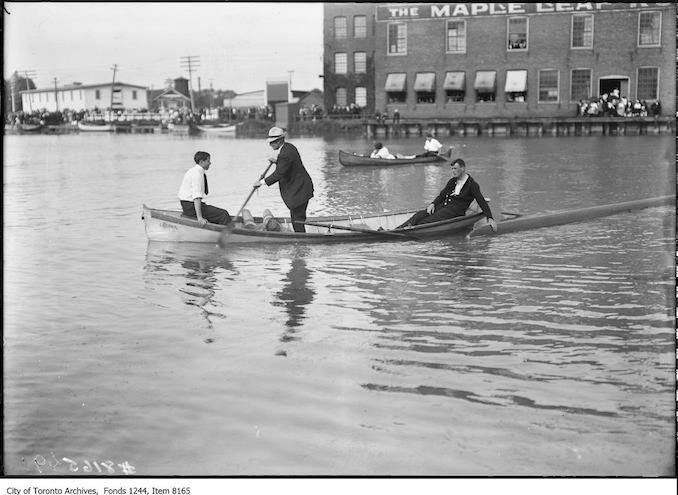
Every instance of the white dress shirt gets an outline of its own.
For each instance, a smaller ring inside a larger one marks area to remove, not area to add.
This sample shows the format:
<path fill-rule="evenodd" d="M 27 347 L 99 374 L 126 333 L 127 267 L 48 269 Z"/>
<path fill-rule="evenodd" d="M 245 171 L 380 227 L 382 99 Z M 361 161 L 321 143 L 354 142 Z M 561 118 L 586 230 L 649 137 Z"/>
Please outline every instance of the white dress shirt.
<path fill-rule="evenodd" d="M 386 147 L 382 147 L 381 149 L 373 151 L 370 157 L 373 158 L 392 159 L 396 158 L 394 156 L 390 154 L 390 153 Z"/>
<path fill-rule="evenodd" d="M 439 152 L 442 147 L 442 145 L 439 141 L 434 138 L 431 138 L 426 140 L 425 145 L 424 147 L 425 151 L 430 151 L 435 153 Z"/>
<path fill-rule="evenodd" d="M 204 198 L 206 195 L 204 189 L 205 175 L 205 171 L 201 166 L 196 164 L 196 165 L 187 171 L 184 176 L 178 193 L 179 199 L 185 201 L 192 201 L 197 198 Z"/>

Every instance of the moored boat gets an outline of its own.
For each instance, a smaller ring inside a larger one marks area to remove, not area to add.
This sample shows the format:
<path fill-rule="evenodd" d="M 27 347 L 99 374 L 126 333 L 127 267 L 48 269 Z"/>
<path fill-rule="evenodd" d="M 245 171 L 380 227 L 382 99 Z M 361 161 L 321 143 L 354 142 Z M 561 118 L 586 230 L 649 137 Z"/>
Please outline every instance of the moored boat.
<path fill-rule="evenodd" d="M 423 164 L 429 164 L 442 163 L 450 161 L 452 148 L 448 148 L 447 150 L 435 156 L 423 157 L 399 158 L 391 159 L 371 158 L 368 156 L 348 152 L 341 150 L 339 152 L 339 162 L 345 166 L 362 166 L 377 165 L 381 166 L 388 165 Z"/>
<path fill-rule="evenodd" d="M 39 123 L 37 124 L 23 123 L 18 125 L 18 130 L 22 133 L 36 133 L 40 132 L 44 125 Z"/>
<path fill-rule="evenodd" d="M 235 134 L 236 130 L 236 124 L 196 124 L 195 127 L 198 131 L 206 133 L 231 134 Z"/>
<path fill-rule="evenodd" d="M 92 123 L 78 122 L 78 127 L 80 131 L 89 132 L 112 132 L 115 130 L 115 126 L 112 124 L 100 123 Z"/>
<path fill-rule="evenodd" d="M 412 215 L 415 211 L 405 211 L 368 215 L 351 215 L 320 217 L 308 217 L 307 222 L 315 225 L 307 225 L 305 233 L 294 232 L 289 218 L 275 218 L 283 226 L 280 232 L 261 230 L 262 217 L 254 217 L 256 228 L 250 229 L 244 227 L 242 217 L 236 217 L 232 225 L 227 226 L 208 223 L 201 228 L 194 218 L 183 216 L 181 211 L 154 209 L 144 205 L 142 215 L 148 240 L 164 242 L 187 242 L 231 244 L 254 243 L 287 243 L 292 242 L 315 243 L 383 241 L 388 240 L 408 240 L 426 238 L 437 238 L 457 234 L 466 234 L 470 232 L 474 224 L 485 216 L 475 210 L 469 211 L 466 216 L 416 226 L 406 229 L 394 229 Z"/>

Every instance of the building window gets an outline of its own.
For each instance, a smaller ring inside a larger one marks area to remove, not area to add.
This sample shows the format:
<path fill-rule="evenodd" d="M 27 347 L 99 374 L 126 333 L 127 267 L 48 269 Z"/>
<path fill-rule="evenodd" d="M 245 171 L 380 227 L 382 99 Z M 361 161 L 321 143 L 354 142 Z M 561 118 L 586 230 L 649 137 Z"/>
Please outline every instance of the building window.
<path fill-rule="evenodd" d="M 435 103 L 436 90 L 435 85 L 435 73 L 430 72 L 428 73 L 417 73 L 415 79 L 414 86 L 414 90 L 416 94 L 416 103 Z"/>
<path fill-rule="evenodd" d="M 661 12 L 639 12 L 638 33 L 638 46 L 660 46 Z"/>
<path fill-rule="evenodd" d="M 539 89 L 538 102 L 543 103 L 557 103 L 559 100 L 559 71 L 554 69 L 539 70 L 539 78 L 538 83 Z"/>
<path fill-rule="evenodd" d="M 388 47 L 387 53 L 390 55 L 405 55 L 407 52 L 407 28 L 406 24 L 393 23 L 388 25 L 388 37 L 387 41 Z"/>
<path fill-rule="evenodd" d="M 96 89 L 98 90 L 95 90 L 95 99 L 99 100 L 100 98 L 100 90 Z"/>
<path fill-rule="evenodd" d="M 494 102 L 496 98 L 496 71 L 490 70 L 492 71 L 476 71 L 476 77 L 474 86 L 476 93 L 476 102 Z"/>
<path fill-rule="evenodd" d="M 637 93 L 636 98 L 639 100 L 657 100 L 658 78 L 659 69 L 656 67 L 642 67 L 638 68 L 637 77 Z"/>
<path fill-rule="evenodd" d="M 407 91 L 406 82 L 406 73 L 392 73 L 387 75 L 385 86 L 385 90 L 387 97 L 387 103 L 402 103 L 406 102 Z"/>
<path fill-rule="evenodd" d="M 528 17 L 513 17 L 507 19 L 508 50 L 510 51 L 527 50 L 528 46 Z"/>
<path fill-rule="evenodd" d="M 354 52 L 354 73 L 367 73 L 366 60 L 366 52 Z"/>
<path fill-rule="evenodd" d="M 591 69 L 574 69 L 571 73 L 571 90 L 570 101 L 577 101 L 581 99 L 587 99 L 591 97 Z"/>
<path fill-rule="evenodd" d="M 79 99 L 82 100 L 82 90 L 79 90 Z"/>
<path fill-rule="evenodd" d="M 336 95 L 335 102 L 336 100 L 336 105 L 342 107 L 346 107 L 347 105 L 347 92 L 346 88 L 337 88 L 336 91 Z"/>
<path fill-rule="evenodd" d="M 367 38 L 367 20 L 366 16 L 362 15 L 355 15 L 354 18 L 354 38 Z"/>
<path fill-rule="evenodd" d="M 539 71 L 539 97 L 538 99 L 539 103 L 558 103 L 560 93 L 558 86 L 558 71 L 555 69 L 544 69 Z"/>
<path fill-rule="evenodd" d="M 133 100 L 137 100 L 137 92 L 136 90 L 132 90 L 132 98 Z"/>
<path fill-rule="evenodd" d="M 70 90 L 70 101 L 73 101 L 73 90 Z"/>
<path fill-rule="evenodd" d="M 42 96 L 41 98 L 42 94 L 40 93 L 38 93 L 38 102 L 41 102 L 42 100 Z"/>
<path fill-rule="evenodd" d="M 447 72 L 445 78 L 443 86 L 445 91 L 446 103 L 464 102 L 465 96 L 465 72 Z"/>
<path fill-rule="evenodd" d="M 446 51 L 449 53 L 466 53 L 466 21 L 447 21 L 447 46 Z"/>
<path fill-rule="evenodd" d="M 593 15 L 589 14 L 582 15 L 572 15 L 572 23 L 571 46 L 573 48 L 592 48 L 593 44 Z"/>
<path fill-rule="evenodd" d="M 340 17 L 334 17 L 334 36 L 336 40 L 343 39 L 347 39 L 347 18 L 342 16 Z"/>
<path fill-rule="evenodd" d="M 62 97 L 62 101 L 65 101 L 65 92 L 61 91 L 63 92 L 60 92 L 60 93 Z"/>
<path fill-rule="evenodd" d="M 524 103 L 526 101 L 527 93 L 527 70 L 506 70 L 505 92 L 506 100 L 508 102 Z"/>
<path fill-rule="evenodd" d="M 335 53 L 335 74 L 347 74 L 347 53 Z"/>
<path fill-rule="evenodd" d="M 355 90 L 355 101 L 356 105 L 362 108 L 366 107 L 367 105 L 367 91 L 366 87 L 356 87 Z"/>

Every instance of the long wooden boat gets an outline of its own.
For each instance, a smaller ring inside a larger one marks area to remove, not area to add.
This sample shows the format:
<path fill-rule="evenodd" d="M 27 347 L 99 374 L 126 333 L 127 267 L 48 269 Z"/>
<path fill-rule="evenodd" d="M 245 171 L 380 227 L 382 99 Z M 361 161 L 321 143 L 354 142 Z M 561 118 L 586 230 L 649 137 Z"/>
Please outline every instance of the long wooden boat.
<path fill-rule="evenodd" d="M 39 124 L 35 124 L 23 123 L 18 125 L 18 128 L 21 133 L 36 133 L 40 132 L 43 127 L 43 124 L 37 123 Z"/>
<path fill-rule="evenodd" d="M 228 134 L 235 134 L 236 130 L 236 124 L 229 124 L 204 125 L 200 124 L 200 125 L 196 124 L 195 127 L 199 132 L 207 133 Z"/>
<path fill-rule="evenodd" d="M 294 232 L 289 218 L 281 217 L 275 218 L 282 226 L 282 231 L 278 232 L 262 230 L 261 226 L 263 221 L 262 217 L 253 217 L 257 228 L 251 229 L 244 227 L 242 217 L 236 217 L 231 225 L 227 226 L 208 223 L 201 228 L 194 218 L 183 216 L 181 211 L 154 209 L 144 205 L 142 215 L 148 240 L 164 242 L 178 242 L 217 243 L 224 245 L 251 243 L 282 243 L 297 242 L 310 243 L 355 242 L 436 238 L 457 234 L 465 235 L 470 232 L 476 222 L 485 216 L 481 213 L 470 212 L 465 216 L 443 221 L 420 225 L 405 229 L 394 229 L 412 215 L 415 211 L 404 211 L 374 215 L 310 217 L 306 221 L 323 225 L 307 225 L 305 234 Z M 347 228 L 357 229 L 355 231 L 345 230 Z"/>
<path fill-rule="evenodd" d="M 114 124 L 98 124 L 90 123 L 78 122 L 78 127 L 80 131 L 87 132 L 112 132 L 116 129 Z"/>
<path fill-rule="evenodd" d="M 377 165 L 381 166 L 388 165 L 423 164 L 441 163 L 449 161 L 451 157 L 451 147 L 436 156 L 428 157 L 400 158 L 391 159 L 371 158 L 368 156 L 348 152 L 341 150 L 339 152 L 339 162 L 345 166 L 364 166 Z"/>

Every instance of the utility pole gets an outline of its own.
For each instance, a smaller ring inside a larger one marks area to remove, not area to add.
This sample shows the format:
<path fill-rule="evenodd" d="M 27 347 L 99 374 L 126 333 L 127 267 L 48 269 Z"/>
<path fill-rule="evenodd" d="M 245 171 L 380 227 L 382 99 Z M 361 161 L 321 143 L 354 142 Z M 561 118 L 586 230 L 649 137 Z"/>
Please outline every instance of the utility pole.
<path fill-rule="evenodd" d="M 58 113 L 59 109 L 58 101 L 57 82 L 57 78 L 55 77 L 53 78 L 54 84 L 54 94 L 55 98 L 56 110 Z"/>
<path fill-rule="evenodd" d="M 24 77 L 26 84 L 26 89 L 28 92 L 29 88 L 30 90 L 28 80 L 29 82 L 29 78 L 35 78 L 37 74 L 36 71 L 32 70 L 22 70 L 24 71 L 20 71 L 24 76 Z M 29 108 L 32 113 L 32 105 L 31 101 L 32 95 L 28 94 L 27 93 L 27 97 L 29 104 Z M 23 108 L 23 103 L 22 105 L 22 110 Z"/>
<path fill-rule="evenodd" d="M 189 89 L 191 105 L 191 111 L 194 112 L 194 99 L 192 87 L 192 74 L 193 70 L 199 68 L 199 56 L 184 56 L 180 58 L 180 63 L 182 68 L 187 68 L 189 73 Z"/>
<path fill-rule="evenodd" d="M 11 79 L 10 77 L 10 87 L 11 101 L 12 113 L 16 112 L 16 97 L 15 93 L 16 85 L 16 78 L 12 77 Z"/>
<path fill-rule="evenodd" d="M 109 122 L 113 121 L 112 120 L 113 100 L 115 78 L 118 67 L 116 63 L 111 68 L 113 72 L 113 75 L 111 89 L 110 107 L 109 114 Z"/>

